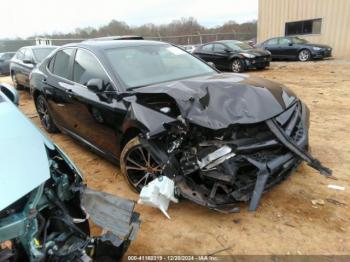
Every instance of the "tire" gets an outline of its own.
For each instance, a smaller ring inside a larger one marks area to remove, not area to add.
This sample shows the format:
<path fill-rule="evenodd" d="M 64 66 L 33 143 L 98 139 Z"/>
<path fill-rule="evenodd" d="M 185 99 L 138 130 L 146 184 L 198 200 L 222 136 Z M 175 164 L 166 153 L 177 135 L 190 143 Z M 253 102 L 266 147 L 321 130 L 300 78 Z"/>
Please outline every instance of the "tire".
<path fill-rule="evenodd" d="M 237 58 L 236 58 L 232 60 L 231 64 L 231 68 L 232 72 L 236 73 L 240 73 L 244 71 L 244 65 L 241 59 Z"/>
<path fill-rule="evenodd" d="M 57 127 L 54 123 L 51 116 L 49 111 L 48 108 L 47 102 L 44 96 L 40 94 L 36 97 L 35 102 L 36 109 L 38 113 L 41 123 L 44 129 L 49 133 L 56 133 L 59 131 Z"/>
<path fill-rule="evenodd" d="M 162 169 L 161 166 L 156 163 L 149 152 L 144 148 L 140 142 L 139 137 L 137 136 L 127 142 L 121 153 L 120 161 L 120 165 L 121 171 L 123 175 L 126 179 L 133 190 L 137 192 L 141 191 L 142 187 L 146 185 L 161 174 Z"/>
<path fill-rule="evenodd" d="M 311 52 L 307 49 L 302 49 L 298 54 L 298 60 L 302 62 L 305 62 L 311 60 Z"/>
<path fill-rule="evenodd" d="M 13 83 L 13 86 L 18 90 L 22 90 L 24 89 L 22 85 L 18 84 L 17 77 L 16 79 L 16 75 L 13 71 L 11 74 L 11 78 Z"/>

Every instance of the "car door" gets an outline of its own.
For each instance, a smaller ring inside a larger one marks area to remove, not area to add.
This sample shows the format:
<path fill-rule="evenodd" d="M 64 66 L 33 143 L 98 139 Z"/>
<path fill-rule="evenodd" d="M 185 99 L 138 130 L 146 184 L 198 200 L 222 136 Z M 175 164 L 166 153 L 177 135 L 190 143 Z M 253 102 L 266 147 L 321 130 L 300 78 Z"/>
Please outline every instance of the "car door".
<path fill-rule="evenodd" d="M 228 47 L 223 44 L 219 43 L 215 43 L 214 46 L 212 58 L 211 62 L 213 62 L 218 68 L 225 69 L 229 67 L 228 62 L 229 64 L 229 60 L 228 59 L 230 54 L 229 49 Z"/>
<path fill-rule="evenodd" d="M 200 58 L 208 62 L 212 62 L 213 56 L 213 49 L 214 45 L 212 44 L 207 44 L 202 46 L 196 51 L 195 55 L 196 55 Z"/>
<path fill-rule="evenodd" d="M 126 113 L 125 104 L 102 92 L 97 92 L 87 88 L 87 83 L 92 79 L 97 79 L 102 80 L 105 88 L 111 91 L 116 91 L 115 87 L 103 66 L 94 54 L 89 50 L 77 48 L 73 65 L 73 77 L 74 85 L 73 89 L 74 107 L 71 113 L 74 118 L 74 132 L 92 145 L 97 149 L 104 152 L 105 154 L 114 156 L 118 155 L 118 138 L 120 135 L 121 126 Z"/>
<path fill-rule="evenodd" d="M 27 48 L 21 48 L 16 55 L 15 59 L 14 59 L 12 67 L 12 71 L 15 73 L 17 81 L 19 84 L 23 85 L 25 81 L 24 72 L 24 65 L 23 61 L 25 58 L 25 53 Z"/>
<path fill-rule="evenodd" d="M 264 48 L 265 49 L 271 52 L 272 59 L 273 58 L 279 58 L 279 51 L 278 38 L 273 38 L 266 41 L 263 46 Z"/>
<path fill-rule="evenodd" d="M 55 124 L 62 128 L 67 130 L 73 132 L 75 127 L 74 126 L 75 120 L 72 114 L 74 107 L 73 102 L 74 104 L 73 96 L 72 96 L 74 84 L 72 80 L 72 65 L 74 56 L 75 48 L 66 48 L 58 51 L 56 53 L 49 62 L 48 67 L 49 74 L 43 81 L 44 89 L 50 112 L 54 120 Z"/>
<path fill-rule="evenodd" d="M 33 53 L 31 49 L 30 48 L 26 48 L 24 52 L 24 57 L 22 61 L 21 80 L 22 83 L 21 84 L 26 86 L 29 87 L 29 76 L 35 65 Z"/>
<path fill-rule="evenodd" d="M 10 53 L 5 53 L 1 55 L 0 60 L 1 67 L 0 70 L 0 75 L 1 73 L 5 75 L 9 73 L 9 63 L 13 55 Z"/>
<path fill-rule="evenodd" d="M 295 57 L 297 54 L 297 47 L 294 45 L 293 44 L 290 39 L 286 37 L 281 37 L 283 38 L 279 38 L 279 56 L 282 58 L 288 58 Z"/>

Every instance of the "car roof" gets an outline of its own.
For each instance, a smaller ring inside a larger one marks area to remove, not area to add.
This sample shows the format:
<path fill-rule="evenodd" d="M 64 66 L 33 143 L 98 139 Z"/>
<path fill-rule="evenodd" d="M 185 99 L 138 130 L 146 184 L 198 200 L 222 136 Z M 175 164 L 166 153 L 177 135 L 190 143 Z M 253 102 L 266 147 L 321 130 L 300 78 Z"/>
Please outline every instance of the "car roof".
<path fill-rule="evenodd" d="M 243 41 L 235 40 L 219 40 L 215 41 L 202 44 L 201 46 L 212 44 L 219 43 L 223 44 L 231 42 L 232 43 L 240 43 Z"/>
<path fill-rule="evenodd" d="M 166 44 L 168 43 L 158 41 L 144 40 L 124 40 L 120 41 L 112 40 L 97 40 L 99 41 L 91 40 L 87 40 L 79 43 L 73 43 L 65 45 L 64 47 L 79 47 L 96 50 L 104 49 L 108 49 L 122 47 L 136 46 L 149 45 L 161 45 Z"/>
<path fill-rule="evenodd" d="M 231 42 L 234 43 L 240 43 L 243 41 L 235 40 L 219 40 L 214 42 L 225 43 Z"/>
<path fill-rule="evenodd" d="M 46 46 L 40 45 L 34 45 L 30 46 L 24 46 L 19 49 L 25 48 L 36 49 L 52 48 L 54 49 L 58 47 L 59 46 L 50 45 Z"/>
<path fill-rule="evenodd" d="M 85 41 L 92 41 L 90 40 L 97 41 L 114 40 L 141 40 L 145 39 L 141 36 L 133 35 L 124 35 L 120 36 L 110 36 L 94 38 Z"/>

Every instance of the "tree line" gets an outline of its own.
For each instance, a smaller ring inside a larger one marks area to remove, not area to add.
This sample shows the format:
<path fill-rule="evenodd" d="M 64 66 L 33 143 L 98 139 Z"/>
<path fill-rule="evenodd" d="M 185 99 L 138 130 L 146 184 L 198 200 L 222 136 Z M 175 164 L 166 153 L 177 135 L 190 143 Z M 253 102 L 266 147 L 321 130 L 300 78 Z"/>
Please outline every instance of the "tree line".
<path fill-rule="evenodd" d="M 157 25 L 150 23 L 139 26 L 131 26 L 122 21 L 112 20 L 107 24 L 98 28 L 91 27 L 77 28 L 72 33 L 55 33 L 42 35 L 38 35 L 31 37 L 32 39 L 36 37 L 42 37 L 54 39 L 82 39 L 120 35 L 138 35 L 150 39 L 157 39 L 178 44 L 195 44 L 201 41 L 206 42 L 214 40 L 225 39 L 250 40 L 257 37 L 257 24 L 256 20 L 239 24 L 232 20 L 228 21 L 222 25 L 211 28 L 206 27 L 202 25 L 193 17 L 188 17 L 175 20 L 167 24 Z"/>

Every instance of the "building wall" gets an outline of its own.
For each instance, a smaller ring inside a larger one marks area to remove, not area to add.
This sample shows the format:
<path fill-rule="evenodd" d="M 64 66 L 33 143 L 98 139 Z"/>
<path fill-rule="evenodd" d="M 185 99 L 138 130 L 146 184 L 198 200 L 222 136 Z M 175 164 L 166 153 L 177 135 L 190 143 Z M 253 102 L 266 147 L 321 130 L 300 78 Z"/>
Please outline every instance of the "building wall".
<path fill-rule="evenodd" d="M 280 36 L 284 36 L 285 32 L 285 23 L 295 21 L 322 18 L 321 34 L 309 35 L 301 35 L 301 37 L 315 43 L 326 44 L 330 45 L 333 49 L 333 56 L 340 58 L 350 58 L 350 0 L 259 0 L 258 29 L 257 42 L 261 42 L 271 37 Z"/>

